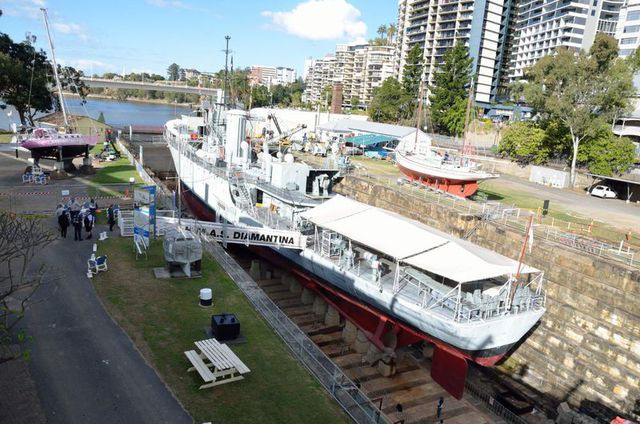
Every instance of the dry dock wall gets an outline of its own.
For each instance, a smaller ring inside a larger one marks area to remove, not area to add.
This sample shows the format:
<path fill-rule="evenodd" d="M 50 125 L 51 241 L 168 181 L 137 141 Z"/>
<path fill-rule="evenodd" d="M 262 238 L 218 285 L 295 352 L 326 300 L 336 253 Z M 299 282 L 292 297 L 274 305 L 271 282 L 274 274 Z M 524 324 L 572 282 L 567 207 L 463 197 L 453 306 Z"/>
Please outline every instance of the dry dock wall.
<path fill-rule="evenodd" d="M 640 271 L 628 269 L 624 265 L 609 262 L 542 240 L 536 240 L 532 254 L 527 254 L 525 262 L 545 271 L 547 296 L 547 311 L 540 324 L 512 354 L 508 362 L 514 378 L 560 402 L 567 400 L 576 407 L 586 400 L 599 403 L 636 418 L 640 418 Z M 365 203 L 396 212 L 444 231 L 460 236 L 479 224 L 470 241 L 517 260 L 525 235 L 496 223 L 480 222 L 474 216 L 465 216 L 438 204 L 419 201 L 392 188 L 378 185 L 367 179 L 348 177 L 336 187 L 336 191 Z"/>

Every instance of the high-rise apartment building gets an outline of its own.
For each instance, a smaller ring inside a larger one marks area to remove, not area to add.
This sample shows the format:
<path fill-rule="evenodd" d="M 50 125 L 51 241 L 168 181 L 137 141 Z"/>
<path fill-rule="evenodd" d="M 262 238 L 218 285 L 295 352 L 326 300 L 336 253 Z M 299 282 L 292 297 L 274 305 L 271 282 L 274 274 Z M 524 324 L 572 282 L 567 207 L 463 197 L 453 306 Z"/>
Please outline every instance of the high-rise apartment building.
<path fill-rule="evenodd" d="M 424 69 L 424 76 L 427 86 L 432 85 L 438 68 L 443 61 L 443 54 L 457 42 L 462 42 L 468 47 L 470 56 L 473 60 L 472 66 L 475 82 L 475 102 L 488 104 L 494 101 L 502 78 L 503 55 L 507 44 L 508 25 L 511 14 L 512 0 L 398 0 L 398 40 L 394 63 L 395 73 L 401 81 L 408 53 L 417 43 L 423 51 Z"/>
<path fill-rule="evenodd" d="M 619 55 L 622 57 L 626 57 L 632 54 L 640 45 L 640 0 L 629 0 L 621 7 L 618 24 L 616 28 L 615 36 L 619 43 Z"/>
<path fill-rule="evenodd" d="M 366 44 L 338 44 L 335 53 L 314 61 L 305 80 L 306 84 L 303 100 L 313 102 L 322 102 L 322 92 L 325 87 L 338 83 L 342 84 L 343 103 L 349 105 L 354 101 L 360 105 L 368 105 L 372 99 L 374 90 L 381 85 L 386 78 L 393 76 L 393 68 L 394 48 L 390 46 L 378 46 Z"/>
<path fill-rule="evenodd" d="M 620 10 L 625 0 L 564 0 L 560 1 L 538 0 L 519 0 L 517 6 L 513 31 L 514 36 L 509 67 L 509 79 L 514 80 L 522 77 L 525 69 L 531 66 L 540 58 L 547 55 L 553 54 L 554 50 L 560 47 L 588 50 L 593 43 L 596 33 L 603 32 L 612 35 L 616 34 Z"/>
<path fill-rule="evenodd" d="M 280 84 L 285 85 L 290 84 L 296 81 L 296 71 L 291 68 L 254 65 L 251 67 L 250 78 L 253 84 L 263 85 L 269 87 Z"/>

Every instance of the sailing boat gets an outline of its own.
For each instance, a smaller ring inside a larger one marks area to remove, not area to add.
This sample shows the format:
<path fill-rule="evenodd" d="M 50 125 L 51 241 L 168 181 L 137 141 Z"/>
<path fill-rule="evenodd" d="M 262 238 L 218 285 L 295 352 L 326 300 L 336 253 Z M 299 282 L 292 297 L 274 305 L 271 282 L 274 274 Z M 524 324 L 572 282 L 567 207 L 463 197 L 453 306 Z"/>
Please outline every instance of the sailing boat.
<path fill-rule="evenodd" d="M 469 197 L 476 193 L 478 188 L 478 181 L 496 178 L 500 175 L 482 171 L 479 164 L 464 156 L 466 143 L 463 147 L 463 151 L 459 156 L 451 155 L 447 151 L 443 154 L 433 148 L 430 139 L 419 141 L 417 136 L 420 124 L 423 102 L 423 95 L 421 86 L 416 131 L 416 137 L 414 141 L 406 140 L 401 141 L 396 149 L 396 164 L 401 172 L 409 178 L 428 186 L 460 197 Z M 473 93 L 473 81 L 472 81 L 465 122 L 465 135 L 467 128 Z"/>
<path fill-rule="evenodd" d="M 47 10 L 41 7 L 52 56 L 52 62 L 56 84 L 64 125 L 58 129 L 38 127 L 26 128 L 17 133 L 17 128 L 14 128 L 18 145 L 30 151 L 36 165 L 41 158 L 49 158 L 65 161 L 65 169 L 69 169 L 72 165 L 71 161 L 75 157 L 84 155 L 88 157 L 89 149 L 98 143 L 99 135 L 86 135 L 69 132 L 70 126 L 57 67 L 54 49 L 50 33 Z"/>

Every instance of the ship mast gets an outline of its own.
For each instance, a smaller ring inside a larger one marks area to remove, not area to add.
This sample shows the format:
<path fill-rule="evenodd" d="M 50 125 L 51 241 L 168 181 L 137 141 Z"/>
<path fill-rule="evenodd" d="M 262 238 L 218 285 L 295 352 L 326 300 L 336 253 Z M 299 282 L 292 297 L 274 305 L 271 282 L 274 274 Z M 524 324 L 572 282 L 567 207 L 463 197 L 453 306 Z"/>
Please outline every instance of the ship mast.
<path fill-rule="evenodd" d="M 225 65 L 224 94 L 224 98 L 223 100 L 225 109 L 228 109 L 228 97 L 229 89 L 228 66 L 229 45 L 229 41 L 231 37 L 227 35 L 228 36 L 225 36 L 226 43 L 226 47 L 224 51 L 225 53 Z"/>
<path fill-rule="evenodd" d="M 41 8 L 47 33 L 48 39 L 49 44 L 52 56 L 52 60 L 55 78 L 60 104 L 63 115 L 64 120 L 65 128 L 69 128 L 69 124 L 62 91 L 62 87 L 58 73 L 57 66 L 54 49 L 50 33 L 48 20 L 47 9 Z"/>

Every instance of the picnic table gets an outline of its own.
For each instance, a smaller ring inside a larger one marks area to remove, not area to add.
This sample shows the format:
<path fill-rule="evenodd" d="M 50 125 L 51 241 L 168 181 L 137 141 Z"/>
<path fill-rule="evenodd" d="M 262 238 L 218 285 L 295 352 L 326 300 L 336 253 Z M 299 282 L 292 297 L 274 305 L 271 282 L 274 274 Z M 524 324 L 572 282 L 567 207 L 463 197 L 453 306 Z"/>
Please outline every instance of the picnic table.
<path fill-rule="evenodd" d="M 223 344 L 214 338 L 194 342 L 199 351 L 192 350 L 184 352 L 187 357 L 193 366 L 188 369 L 187 372 L 197 371 L 206 383 L 198 387 L 201 389 L 207 388 L 243 379 L 243 375 L 251 371 L 226 344 Z"/>

